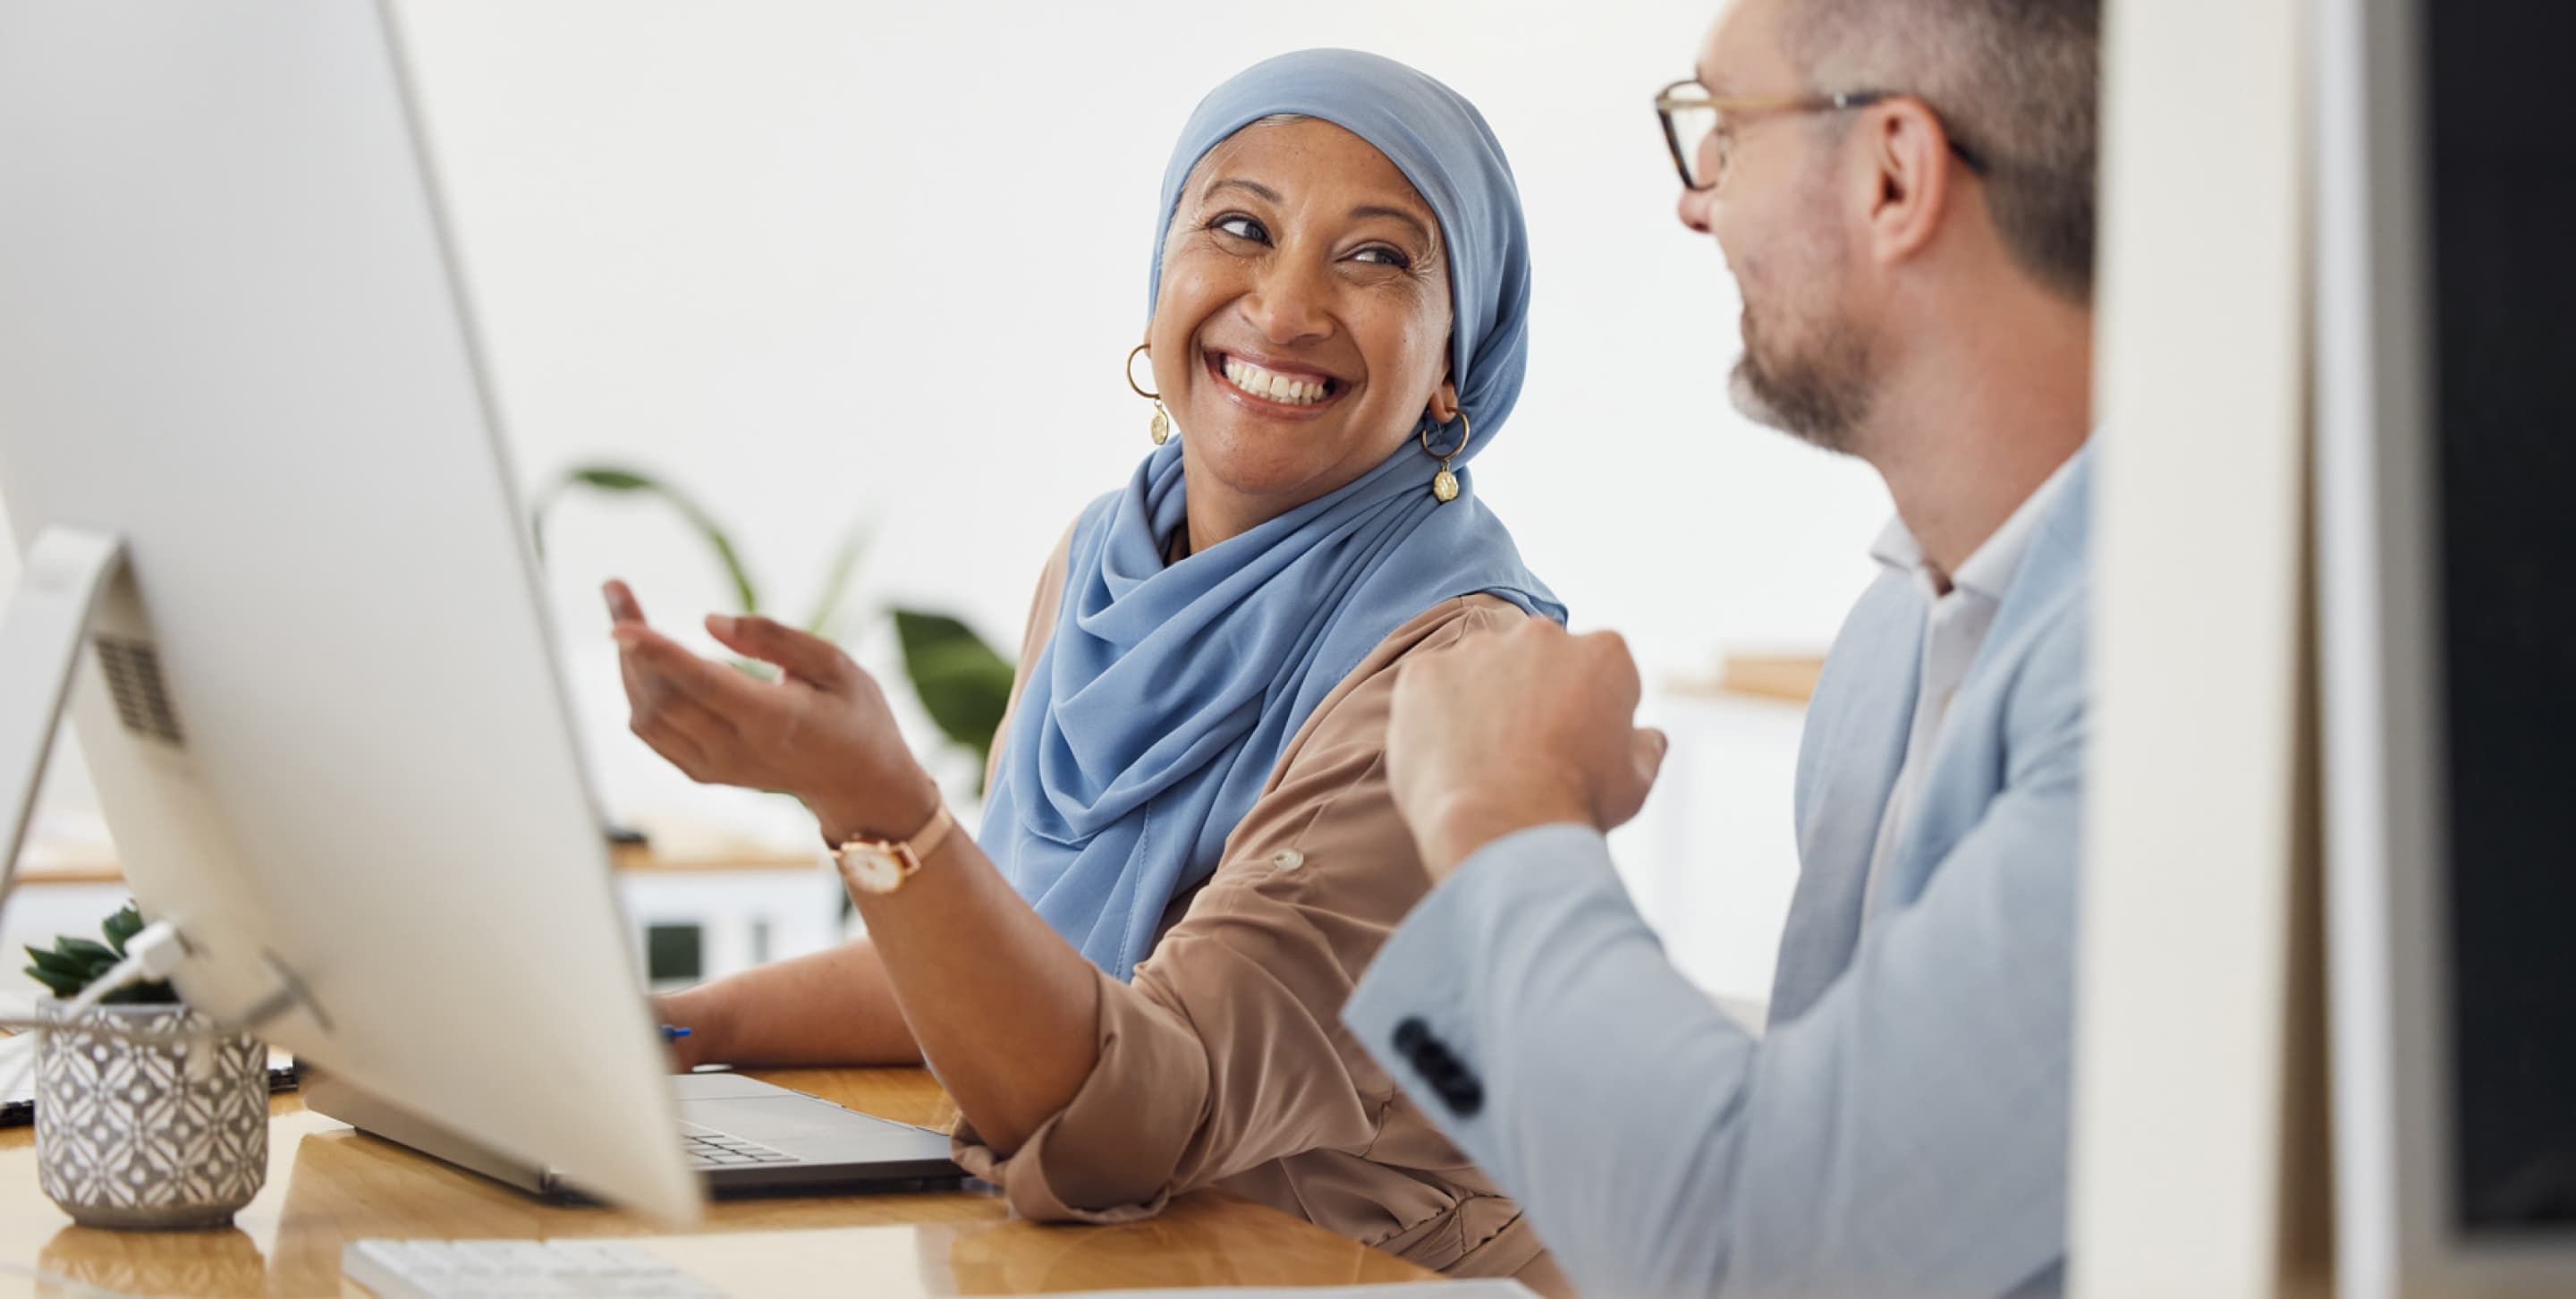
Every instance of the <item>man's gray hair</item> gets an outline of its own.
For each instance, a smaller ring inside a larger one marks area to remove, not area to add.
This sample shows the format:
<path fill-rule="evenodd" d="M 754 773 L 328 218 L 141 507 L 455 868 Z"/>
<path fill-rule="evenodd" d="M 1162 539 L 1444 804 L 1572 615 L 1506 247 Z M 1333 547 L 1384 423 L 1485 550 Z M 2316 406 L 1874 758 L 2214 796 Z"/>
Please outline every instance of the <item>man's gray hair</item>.
<path fill-rule="evenodd" d="M 1789 0 L 1785 39 L 1789 55 L 1823 92 L 1878 91 L 1914 94 L 1933 107 L 1954 139 L 1985 163 L 1989 207 L 2008 252 L 2045 284 L 2081 302 L 2091 298 L 2096 229 L 2100 0 Z"/>

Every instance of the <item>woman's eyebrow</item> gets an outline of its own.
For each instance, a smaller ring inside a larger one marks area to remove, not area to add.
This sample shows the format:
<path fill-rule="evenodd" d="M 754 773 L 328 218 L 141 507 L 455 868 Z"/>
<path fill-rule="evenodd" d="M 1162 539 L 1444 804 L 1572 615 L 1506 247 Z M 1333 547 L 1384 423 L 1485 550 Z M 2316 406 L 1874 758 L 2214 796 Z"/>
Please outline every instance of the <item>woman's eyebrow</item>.
<path fill-rule="evenodd" d="M 1385 218 L 1399 222 L 1411 228 L 1418 239 L 1425 244 L 1434 244 L 1436 240 L 1430 227 L 1416 215 L 1402 208 L 1381 204 L 1363 204 L 1350 209 L 1350 219 Z M 1221 190 L 1232 188 L 1244 190 L 1274 204 L 1283 202 L 1278 192 L 1256 181 L 1239 177 L 1227 177 L 1214 180 L 1201 195 L 1203 203 Z"/>
<path fill-rule="evenodd" d="M 1281 203 L 1280 195 L 1268 187 L 1252 180 L 1240 178 L 1223 178 L 1212 182 L 1202 194 L 1202 202 L 1220 190 L 1231 187 L 1244 189 L 1273 204 Z"/>
<path fill-rule="evenodd" d="M 1352 209 L 1348 215 L 1354 220 L 1366 218 L 1386 218 L 1400 222 L 1412 228 L 1418 238 L 1425 244 L 1434 242 L 1430 228 L 1412 213 L 1399 208 L 1382 205 L 1362 205 Z"/>

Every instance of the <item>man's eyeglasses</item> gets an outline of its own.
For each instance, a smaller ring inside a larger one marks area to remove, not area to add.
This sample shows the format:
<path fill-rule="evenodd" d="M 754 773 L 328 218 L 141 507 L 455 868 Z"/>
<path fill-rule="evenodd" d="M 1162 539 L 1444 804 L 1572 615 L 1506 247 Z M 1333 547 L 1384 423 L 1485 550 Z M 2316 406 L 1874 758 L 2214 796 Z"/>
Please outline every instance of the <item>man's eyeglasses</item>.
<path fill-rule="evenodd" d="M 1847 111 L 1903 98 L 1920 98 L 1898 92 L 1864 91 L 1826 95 L 1725 97 L 1712 95 L 1694 79 L 1687 79 L 1671 84 L 1656 96 L 1656 107 L 1674 162 L 1686 188 L 1696 191 L 1713 190 L 1723 183 L 1739 129 L 1765 117 Z M 1982 176 L 1988 171 L 1985 160 L 1951 134 L 1943 123 L 1950 149 L 1972 173 Z"/>

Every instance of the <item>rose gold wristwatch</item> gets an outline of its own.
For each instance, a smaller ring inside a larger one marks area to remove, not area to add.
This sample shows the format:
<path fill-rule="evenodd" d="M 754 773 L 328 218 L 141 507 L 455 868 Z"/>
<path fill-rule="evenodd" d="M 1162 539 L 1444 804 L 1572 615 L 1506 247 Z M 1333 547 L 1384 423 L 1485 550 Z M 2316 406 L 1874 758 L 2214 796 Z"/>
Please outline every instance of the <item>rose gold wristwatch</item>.
<path fill-rule="evenodd" d="M 853 892 L 888 894 L 900 889 L 942 845 L 956 825 L 944 802 L 937 806 L 930 821 L 906 840 L 850 840 L 841 844 L 833 855 L 846 887 Z"/>

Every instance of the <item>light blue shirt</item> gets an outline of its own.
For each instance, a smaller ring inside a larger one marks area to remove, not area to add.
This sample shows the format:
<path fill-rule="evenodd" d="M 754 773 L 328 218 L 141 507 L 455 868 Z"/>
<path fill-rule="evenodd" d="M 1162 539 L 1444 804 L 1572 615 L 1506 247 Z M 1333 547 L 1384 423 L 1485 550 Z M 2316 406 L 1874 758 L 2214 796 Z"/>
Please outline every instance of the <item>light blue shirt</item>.
<path fill-rule="evenodd" d="M 1912 728 L 1925 618 L 1909 576 L 1887 572 L 1864 594 L 1838 637 L 1812 701 L 1796 774 L 1801 876 L 1784 933 L 1767 1032 L 1757 1040 L 1677 972 L 1619 884 L 1601 835 L 1582 825 L 1538 827 L 1487 846 L 1420 906 L 1387 942 L 1344 1010 L 1345 1023 L 1454 1141 L 1520 1202 L 1568 1275 L 1589 1296 L 1872 1294 L 1987 1296 L 2058 1291 L 2065 1248 L 2073 994 L 2087 699 L 2089 470 L 2081 452 L 2044 515 L 1939 735 L 1893 856 L 1871 886 L 1872 853 Z"/>
<path fill-rule="evenodd" d="M 1864 895 L 1864 918 L 1874 913 L 1875 888 L 1904 847 L 1904 830 L 1956 695 L 1977 660 L 2041 520 L 2046 519 L 2072 471 L 2073 460 L 2055 470 L 1953 574 L 1944 574 L 1930 561 L 1900 517 L 1892 517 L 1870 551 L 1884 568 L 1908 575 L 1922 600 L 1924 629 L 1920 642 L 1914 704 L 1903 759 L 1881 820 Z"/>

